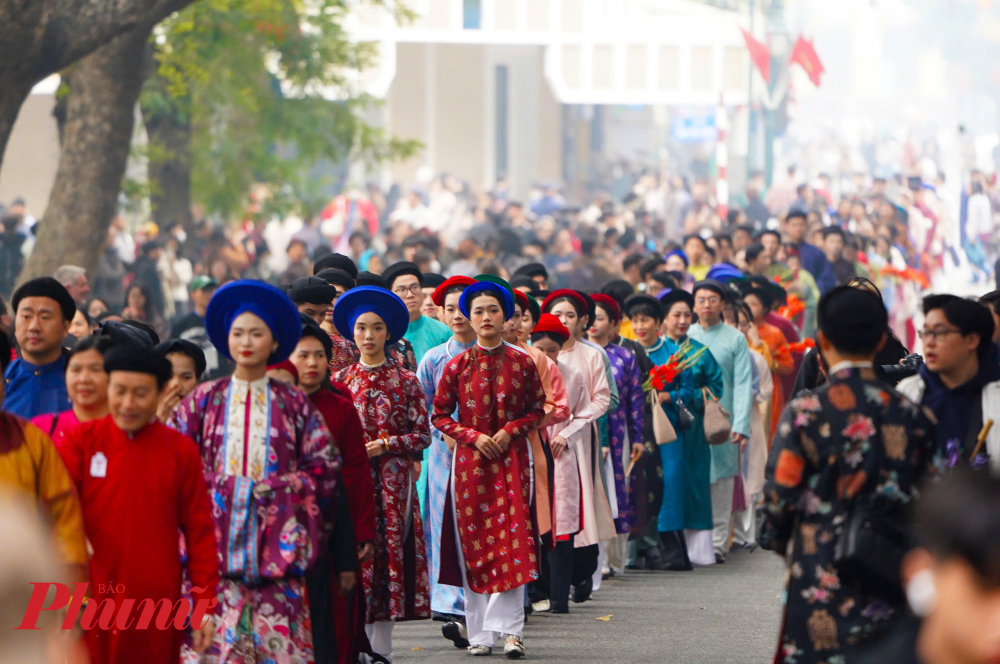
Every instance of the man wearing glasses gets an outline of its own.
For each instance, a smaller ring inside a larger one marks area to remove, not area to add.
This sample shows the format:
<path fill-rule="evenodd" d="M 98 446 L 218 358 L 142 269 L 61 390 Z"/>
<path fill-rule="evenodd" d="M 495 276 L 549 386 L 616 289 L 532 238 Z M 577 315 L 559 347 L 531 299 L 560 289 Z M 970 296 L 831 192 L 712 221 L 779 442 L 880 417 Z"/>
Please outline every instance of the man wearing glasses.
<path fill-rule="evenodd" d="M 738 472 L 740 450 L 744 449 L 750 432 L 753 379 L 752 361 L 746 338 L 738 329 L 724 324 L 721 316 L 728 296 L 726 287 L 717 281 L 709 279 L 695 284 L 693 294 L 698 322 L 689 329 L 688 336 L 707 347 L 723 372 L 723 394 L 715 396 L 730 415 L 732 426 L 731 442 L 711 446 L 711 493 L 713 520 L 712 539 L 717 563 L 724 563 L 728 548 L 735 478 Z"/>
<path fill-rule="evenodd" d="M 423 276 L 417 265 L 408 261 L 401 261 L 389 266 L 383 273 L 388 289 L 401 298 L 408 309 L 410 322 L 405 337 L 413 346 L 418 364 L 429 350 L 448 341 L 452 335 L 450 329 L 439 321 L 423 315 L 421 311 L 425 296 L 423 289 Z"/>
<path fill-rule="evenodd" d="M 994 322 L 990 311 L 981 304 L 951 294 L 929 295 L 923 300 L 924 328 L 918 333 L 923 341 L 924 361 L 917 375 L 901 381 L 897 388 L 903 395 L 931 410 L 938 420 L 937 439 L 939 449 L 947 466 L 967 465 L 971 462 L 974 467 L 990 466 L 995 473 L 1000 467 L 1000 353 L 993 343 Z M 977 457 L 972 458 L 980 431 L 989 419 L 995 423 Z"/>

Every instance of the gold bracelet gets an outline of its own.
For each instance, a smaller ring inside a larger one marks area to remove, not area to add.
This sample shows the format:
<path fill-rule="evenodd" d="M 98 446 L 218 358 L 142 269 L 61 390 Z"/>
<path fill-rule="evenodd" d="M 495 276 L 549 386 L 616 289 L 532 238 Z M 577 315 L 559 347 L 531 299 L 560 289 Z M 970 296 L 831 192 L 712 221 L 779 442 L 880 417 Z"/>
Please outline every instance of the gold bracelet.
<path fill-rule="evenodd" d="M 389 452 L 389 447 L 387 439 L 381 439 L 381 445 L 384 452 L 387 453 Z"/>

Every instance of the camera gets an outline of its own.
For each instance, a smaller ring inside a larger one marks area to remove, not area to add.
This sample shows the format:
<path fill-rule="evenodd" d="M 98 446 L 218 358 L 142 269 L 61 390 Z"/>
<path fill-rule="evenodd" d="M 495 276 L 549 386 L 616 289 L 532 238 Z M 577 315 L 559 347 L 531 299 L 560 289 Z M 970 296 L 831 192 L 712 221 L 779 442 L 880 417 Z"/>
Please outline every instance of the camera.
<path fill-rule="evenodd" d="M 883 365 L 878 368 L 882 379 L 892 382 L 897 382 L 905 378 L 916 375 L 923 362 L 922 356 L 918 354 L 911 354 L 904 357 L 898 364 L 892 365 Z"/>

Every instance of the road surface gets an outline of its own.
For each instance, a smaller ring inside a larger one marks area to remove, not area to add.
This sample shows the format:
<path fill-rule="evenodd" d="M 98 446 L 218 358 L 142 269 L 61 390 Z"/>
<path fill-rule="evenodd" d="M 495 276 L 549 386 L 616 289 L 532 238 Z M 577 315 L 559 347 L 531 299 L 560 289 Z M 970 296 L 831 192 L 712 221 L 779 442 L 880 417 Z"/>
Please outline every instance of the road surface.
<path fill-rule="evenodd" d="M 529 617 L 524 636 L 528 660 L 552 662 L 590 662 L 599 663 L 668 662 L 672 664 L 764 664 L 773 661 L 780 619 L 784 564 L 774 553 L 758 550 L 752 553 L 733 552 L 726 564 L 697 569 L 692 572 L 634 572 L 606 581 L 590 603 L 571 604 L 570 615 L 536 614 Z M 395 664 L 422 662 L 470 662 L 466 653 L 440 637 L 440 623 L 423 621 L 398 624 L 394 631 Z M 483 661 L 503 661 L 501 643 L 491 658 Z"/>

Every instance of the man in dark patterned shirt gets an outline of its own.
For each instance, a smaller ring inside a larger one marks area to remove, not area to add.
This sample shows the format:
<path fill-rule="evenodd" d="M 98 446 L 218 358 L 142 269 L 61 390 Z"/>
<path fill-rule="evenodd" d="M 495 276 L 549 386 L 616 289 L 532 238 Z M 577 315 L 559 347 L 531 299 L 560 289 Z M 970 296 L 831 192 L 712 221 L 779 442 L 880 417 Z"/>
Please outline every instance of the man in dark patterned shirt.
<path fill-rule="evenodd" d="M 829 368 L 830 382 L 812 391 L 803 391 L 787 405 L 774 437 L 766 471 L 767 512 L 760 543 L 787 558 L 789 570 L 784 626 L 776 662 L 791 664 L 845 663 L 843 651 L 874 631 L 891 616 L 894 608 L 839 575 L 833 563 L 837 541 L 857 504 L 873 495 L 889 503 L 907 504 L 915 497 L 918 484 L 934 467 L 936 443 L 932 415 L 876 379 L 872 360 L 886 339 L 887 314 L 880 300 L 869 292 L 840 286 L 822 298 L 818 306 L 819 347 Z"/>

